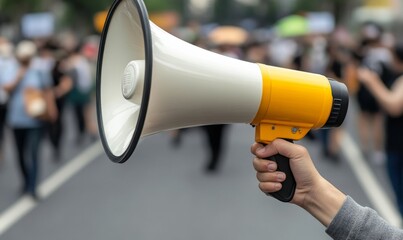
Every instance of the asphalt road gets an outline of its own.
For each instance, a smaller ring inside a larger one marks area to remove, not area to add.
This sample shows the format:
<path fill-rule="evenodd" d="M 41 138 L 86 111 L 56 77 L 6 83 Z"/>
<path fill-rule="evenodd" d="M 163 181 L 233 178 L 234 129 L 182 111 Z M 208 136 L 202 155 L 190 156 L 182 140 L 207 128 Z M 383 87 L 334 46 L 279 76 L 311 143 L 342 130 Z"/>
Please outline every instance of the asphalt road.
<path fill-rule="evenodd" d="M 44 198 L 35 204 L 18 195 L 19 181 L 10 134 L 6 139 L 5 157 L 0 168 L 0 240 L 12 240 L 85 239 L 89 240 L 126 239 L 146 240 L 165 239 L 185 240 L 224 239 L 330 239 L 324 232 L 324 227 L 304 211 L 291 204 L 284 204 L 261 193 L 258 188 L 251 162 L 252 156 L 249 150 L 254 138 L 254 129 L 247 125 L 230 125 L 227 132 L 225 150 L 220 171 L 214 174 L 208 174 L 204 171 L 207 155 L 203 132 L 199 129 L 192 129 L 184 133 L 182 144 L 178 147 L 173 147 L 170 132 L 165 132 L 144 138 L 129 161 L 123 164 L 115 164 L 109 161 L 103 152 L 99 142 L 93 142 L 88 139 L 81 145 L 76 145 L 73 121 L 68 121 L 63 154 L 60 162 L 55 162 L 48 143 L 44 143 L 41 169 Z M 299 142 L 308 148 L 317 167 L 323 176 L 327 178 L 362 205 L 374 207 L 343 154 L 337 163 L 321 156 L 321 145 L 319 141 L 304 140 Z M 71 167 L 72 172 L 49 191 L 49 179 L 74 162 L 82 167 Z M 1 221 L 12 217 L 4 218 L 5 214 L 14 211 L 22 214 L 1 231 Z M 381 168 L 376 168 L 375 174 L 389 197 L 388 183 Z M 353 123 L 346 123 L 346 129 L 354 129 Z"/>

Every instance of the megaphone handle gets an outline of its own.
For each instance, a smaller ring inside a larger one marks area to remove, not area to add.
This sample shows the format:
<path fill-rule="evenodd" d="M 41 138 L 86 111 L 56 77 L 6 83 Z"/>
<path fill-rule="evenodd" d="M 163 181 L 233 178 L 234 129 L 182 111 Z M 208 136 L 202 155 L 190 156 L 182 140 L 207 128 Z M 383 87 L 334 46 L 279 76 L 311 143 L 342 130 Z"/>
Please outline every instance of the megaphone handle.
<path fill-rule="evenodd" d="M 290 167 L 290 162 L 289 158 L 279 154 L 278 154 L 266 159 L 269 160 L 274 161 L 276 162 L 278 167 L 277 170 L 286 174 L 286 178 L 284 182 L 282 182 L 282 186 L 281 190 L 278 191 L 273 193 L 268 194 L 279 200 L 283 202 L 287 202 L 291 201 L 294 195 L 296 187 L 296 182 Z"/>

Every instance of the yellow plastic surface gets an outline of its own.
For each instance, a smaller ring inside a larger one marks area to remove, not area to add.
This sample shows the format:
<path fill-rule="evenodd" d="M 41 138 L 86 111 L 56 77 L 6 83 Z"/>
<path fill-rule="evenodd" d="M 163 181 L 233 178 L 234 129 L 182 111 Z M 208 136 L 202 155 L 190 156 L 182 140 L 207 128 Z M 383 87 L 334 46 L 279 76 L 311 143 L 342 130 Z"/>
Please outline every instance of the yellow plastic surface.
<path fill-rule="evenodd" d="M 255 118 L 252 123 L 256 128 L 255 141 L 263 143 L 268 143 L 277 138 L 281 138 L 295 140 L 299 140 L 305 136 L 311 129 L 321 128 L 327 121 L 331 111 L 333 98 L 331 87 L 329 81 L 326 77 L 321 75 L 298 71 L 275 67 L 259 64 L 262 73 L 263 85 L 263 90 L 262 98 L 259 110 Z"/>

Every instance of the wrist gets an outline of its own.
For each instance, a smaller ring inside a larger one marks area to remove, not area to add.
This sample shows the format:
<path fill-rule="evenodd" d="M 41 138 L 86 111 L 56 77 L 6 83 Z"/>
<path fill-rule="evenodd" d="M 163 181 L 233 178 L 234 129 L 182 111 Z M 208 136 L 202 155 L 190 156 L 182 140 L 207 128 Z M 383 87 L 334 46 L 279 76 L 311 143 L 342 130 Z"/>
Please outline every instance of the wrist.
<path fill-rule="evenodd" d="M 347 196 L 339 190 L 322 177 L 319 181 L 305 197 L 303 206 L 301 206 L 313 216 L 321 222 L 324 226 L 328 227 L 331 222 L 338 212 L 342 206 Z"/>

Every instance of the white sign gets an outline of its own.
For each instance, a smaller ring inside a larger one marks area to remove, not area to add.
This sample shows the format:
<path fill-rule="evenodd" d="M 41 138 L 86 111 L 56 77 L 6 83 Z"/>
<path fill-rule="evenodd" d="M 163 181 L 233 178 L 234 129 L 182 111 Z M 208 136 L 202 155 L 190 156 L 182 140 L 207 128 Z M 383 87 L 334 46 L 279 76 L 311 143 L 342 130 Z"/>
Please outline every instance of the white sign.
<path fill-rule="evenodd" d="M 27 14 L 23 16 L 21 23 L 21 25 L 22 35 L 27 38 L 31 38 L 48 37 L 52 35 L 53 35 L 55 26 L 55 19 L 52 13 L 32 13 L 31 14 Z"/>
<path fill-rule="evenodd" d="M 334 17 L 331 13 L 325 12 L 311 12 L 307 14 L 308 26 L 310 34 L 311 33 L 327 34 L 332 33 L 335 27 L 335 21 Z"/>

